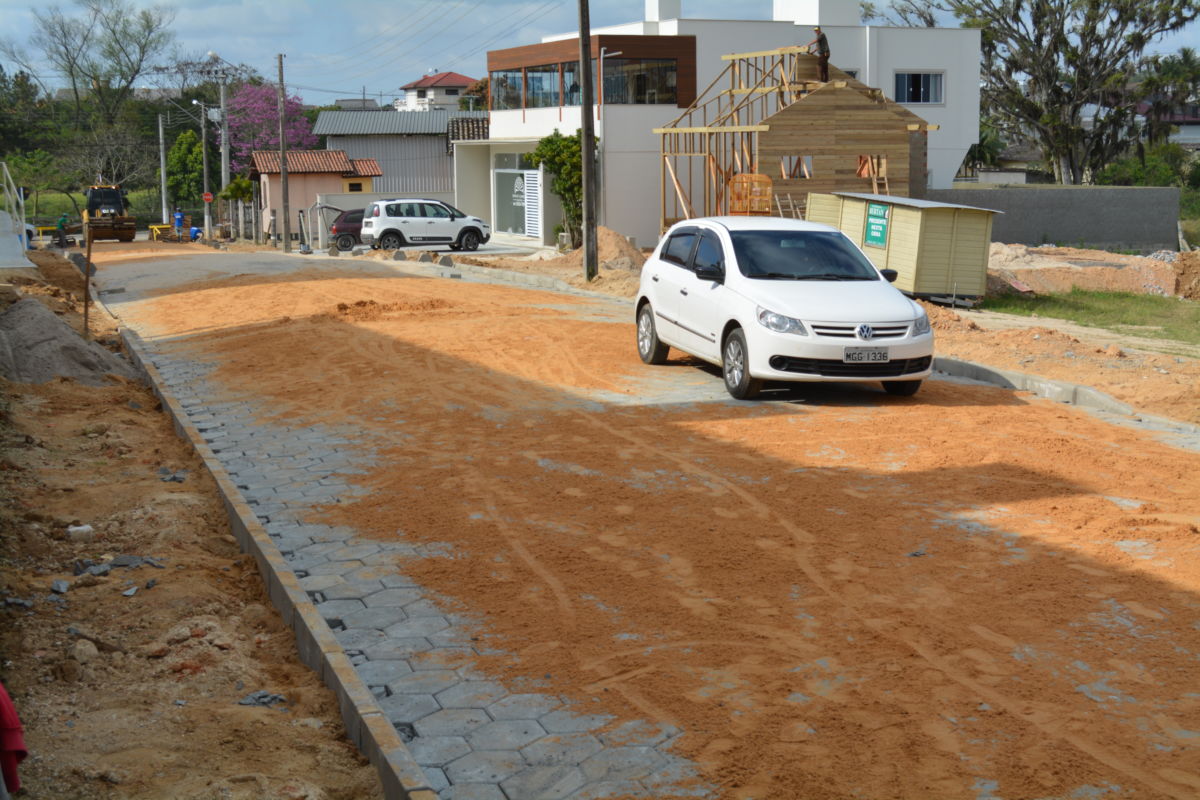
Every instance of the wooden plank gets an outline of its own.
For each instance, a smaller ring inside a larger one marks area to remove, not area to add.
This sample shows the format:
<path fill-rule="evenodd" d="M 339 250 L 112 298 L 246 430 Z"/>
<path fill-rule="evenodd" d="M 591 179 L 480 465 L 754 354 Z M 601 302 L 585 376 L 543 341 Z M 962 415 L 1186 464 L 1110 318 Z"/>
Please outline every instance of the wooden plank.
<path fill-rule="evenodd" d="M 770 127 L 765 125 L 734 125 L 730 126 L 706 126 L 671 128 L 659 128 L 653 129 L 653 133 L 659 134 L 684 133 L 718 134 L 723 133 L 749 133 L 770 131 Z"/>

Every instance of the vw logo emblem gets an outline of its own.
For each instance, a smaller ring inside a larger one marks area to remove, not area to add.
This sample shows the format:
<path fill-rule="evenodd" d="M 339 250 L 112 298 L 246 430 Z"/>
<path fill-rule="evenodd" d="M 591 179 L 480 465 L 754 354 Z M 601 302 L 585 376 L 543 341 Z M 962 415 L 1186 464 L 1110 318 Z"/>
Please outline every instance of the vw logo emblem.
<path fill-rule="evenodd" d="M 857 326 L 856 330 L 856 334 L 859 339 L 867 341 L 871 340 L 874 335 L 873 328 L 868 324 L 864 323 Z"/>

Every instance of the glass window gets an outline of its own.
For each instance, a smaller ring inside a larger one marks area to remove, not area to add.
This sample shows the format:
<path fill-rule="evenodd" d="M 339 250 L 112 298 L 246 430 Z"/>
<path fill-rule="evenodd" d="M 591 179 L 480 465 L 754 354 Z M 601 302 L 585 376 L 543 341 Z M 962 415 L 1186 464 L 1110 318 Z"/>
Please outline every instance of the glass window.
<path fill-rule="evenodd" d="M 564 98 L 563 104 L 569 106 L 577 106 L 581 104 L 581 75 L 578 61 L 562 63 Z M 597 73 L 597 59 L 591 59 L 591 65 L 593 80 L 595 80 Z M 608 60 L 606 59 L 606 69 Z"/>
<path fill-rule="evenodd" d="M 559 65 L 554 64 L 526 68 L 526 108 L 557 107 L 560 103 L 559 78 Z"/>
<path fill-rule="evenodd" d="M 348 192 L 363 192 L 363 184 L 360 182 L 352 182 L 348 184 Z"/>
<path fill-rule="evenodd" d="M 841 232 L 795 231 L 734 231 L 730 233 L 740 272 L 750 278 L 808 280 L 878 280 L 879 276 L 870 261 Z"/>
<path fill-rule="evenodd" d="M 608 104 L 676 104 L 677 64 L 675 59 L 639 59 L 605 58 L 604 65 L 603 103 Z"/>
<path fill-rule="evenodd" d="M 393 204 L 388 204 L 386 208 L 386 214 L 390 217 L 417 217 L 421 216 L 419 204 L 415 203 L 395 203 Z"/>
<path fill-rule="evenodd" d="M 423 99 L 427 97 L 427 90 L 423 89 L 418 89 L 416 93 L 418 98 Z"/>
<path fill-rule="evenodd" d="M 507 169 L 534 170 L 538 168 L 530 161 L 527 153 L 496 153 L 493 158 L 494 166 L 497 169 Z"/>
<path fill-rule="evenodd" d="M 422 203 L 421 206 L 423 210 L 423 216 L 429 218 L 449 218 L 450 214 L 449 210 L 440 204 L 428 203 Z"/>
<path fill-rule="evenodd" d="M 723 250 L 719 241 L 715 235 L 709 232 L 705 232 L 701 234 L 692 265 L 694 270 L 705 268 L 723 269 L 724 262 Z"/>
<path fill-rule="evenodd" d="M 686 266 L 696 238 L 696 230 L 685 230 L 672 235 L 663 251 L 663 260 Z"/>
<path fill-rule="evenodd" d="M 521 69 L 516 70 L 496 71 L 491 73 L 489 82 L 491 97 L 491 104 L 492 110 L 505 110 L 521 108 L 523 78 Z"/>
<path fill-rule="evenodd" d="M 943 94 L 942 90 L 943 78 L 943 73 L 895 73 L 895 100 L 900 103 L 913 104 L 929 103 L 934 104 L 943 102 Z"/>
<path fill-rule="evenodd" d="M 444 90 L 447 96 L 459 96 L 459 89 L 455 88 L 449 88 Z"/>

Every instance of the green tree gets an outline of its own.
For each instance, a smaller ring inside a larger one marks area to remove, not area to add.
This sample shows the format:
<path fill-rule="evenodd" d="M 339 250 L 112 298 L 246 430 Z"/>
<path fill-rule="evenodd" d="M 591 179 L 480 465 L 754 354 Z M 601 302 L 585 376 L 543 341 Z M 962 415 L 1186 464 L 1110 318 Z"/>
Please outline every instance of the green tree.
<path fill-rule="evenodd" d="M 983 113 L 995 117 L 1007 133 L 1028 136 L 1039 144 L 1061 183 L 1082 183 L 1089 170 L 1098 170 L 1122 153 L 1139 136 L 1135 110 L 1137 95 L 1129 91 L 1140 59 L 1147 45 L 1167 33 L 1179 30 L 1200 15 L 1200 5 L 1194 0 L 894 0 L 882 15 L 896 24 L 934 24 L 940 15 L 956 17 L 964 26 L 979 28 L 983 36 Z"/>
<path fill-rule="evenodd" d="M 40 90 L 30 74 L 24 71 L 18 71 L 10 77 L 0 65 L 0 156 L 23 150 L 31 150 L 39 146 L 45 126 L 46 118 Z"/>
<path fill-rule="evenodd" d="M 1098 172 L 1095 179 L 1097 184 L 1128 186 L 1188 186 L 1194 171 L 1188 151 L 1178 144 L 1163 143 L 1145 148 L 1143 152 L 1133 156 L 1115 161 Z"/>
<path fill-rule="evenodd" d="M 564 136 L 556 129 L 552 134 L 541 139 L 536 147 L 528 156 L 533 165 L 543 165 L 553 176 L 550 189 L 560 198 L 563 209 L 565 230 L 570 234 L 573 248 L 582 244 L 582 156 L 581 131 L 577 130 L 573 136 Z"/>
<path fill-rule="evenodd" d="M 489 78 L 485 77 L 476 81 L 465 89 L 459 100 L 459 109 L 464 110 L 488 110 Z"/>
<path fill-rule="evenodd" d="M 1200 60 L 1193 49 L 1184 47 L 1176 54 L 1148 58 L 1141 78 L 1140 88 L 1146 105 L 1146 135 L 1150 145 L 1162 144 L 1168 139 L 1171 129 L 1170 117 L 1196 102 L 1200 94 Z"/>
<path fill-rule="evenodd" d="M 38 216 L 41 194 L 48 191 L 64 193 L 71 197 L 69 190 L 77 181 L 64 166 L 59 158 L 43 150 L 34 150 L 26 153 L 11 153 L 5 159 L 15 182 L 31 191 L 33 200 L 31 212 L 34 216 Z"/>
<path fill-rule="evenodd" d="M 167 185 L 173 204 L 185 203 L 194 204 L 201 202 L 203 189 L 203 153 L 200 138 L 194 131 L 186 130 L 179 134 L 167 155 Z"/>

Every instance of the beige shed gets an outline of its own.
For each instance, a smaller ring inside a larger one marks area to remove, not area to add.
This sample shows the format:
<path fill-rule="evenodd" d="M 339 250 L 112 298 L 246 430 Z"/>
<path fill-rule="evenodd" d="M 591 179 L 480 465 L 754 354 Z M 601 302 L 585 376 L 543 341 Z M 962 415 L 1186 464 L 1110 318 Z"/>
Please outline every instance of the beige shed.
<path fill-rule="evenodd" d="M 969 299 L 982 297 L 986 290 L 986 275 L 991 240 L 992 216 L 1000 211 L 889 195 L 836 192 L 832 193 L 813 193 L 808 196 L 806 220 L 835 226 L 858 244 L 879 269 L 894 269 L 899 274 L 894 286 L 911 295 L 937 299 Z"/>

